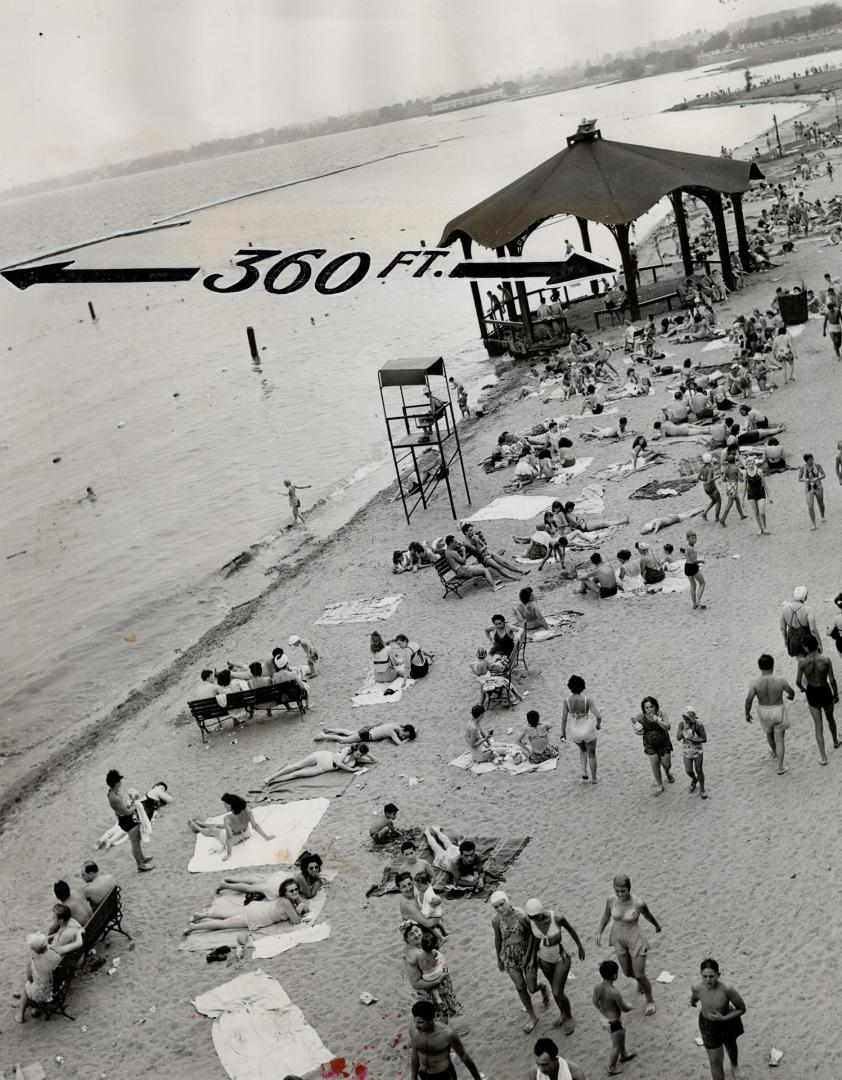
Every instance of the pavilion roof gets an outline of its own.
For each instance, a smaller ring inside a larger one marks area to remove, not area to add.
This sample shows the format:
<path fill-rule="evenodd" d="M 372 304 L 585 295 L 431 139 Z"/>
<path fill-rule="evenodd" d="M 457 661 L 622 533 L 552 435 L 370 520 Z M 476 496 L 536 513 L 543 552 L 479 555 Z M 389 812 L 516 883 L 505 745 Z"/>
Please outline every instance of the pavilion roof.
<path fill-rule="evenodd" d="M 594 137 L 580 139 L 450 221 L 445 227 L 439 245 L 448 245 L 463 234 L 487 248 L 498 248 L 526 235 L 545 219 L 569 213 L 607 226 L 632 222 L 668 194 L 680 188 L 702 188 L 730 195 L 747 191 L 751 180 L 763 177 L 755 163 L 606 140 L 595 131 Z"/>

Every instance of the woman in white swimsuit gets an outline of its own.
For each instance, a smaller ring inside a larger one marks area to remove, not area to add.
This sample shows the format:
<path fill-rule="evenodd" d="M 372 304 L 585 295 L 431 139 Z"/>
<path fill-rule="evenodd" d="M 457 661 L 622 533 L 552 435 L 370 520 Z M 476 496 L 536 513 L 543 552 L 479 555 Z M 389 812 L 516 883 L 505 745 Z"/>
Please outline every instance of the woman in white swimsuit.
<path fill-rule="evenodd" d="M 614 895 L 607 898 L 596 941 L 597 947 L 601 947 L 601 936 L 608 924 L 612 922 L 610 944 L 614 946 L 618 962 L 624 974 L 628 977 L 636 979 L 639 990 L 646 998 L 645 1016 L 656 1012 L 651 983 L 646 974 L 646 956 L 649 945 L 638 925 L 641 915 L 653 925 L 657 934 L 661 934 L 661 927 L 645 903 L 631 893 L 630 879 L 624 875 L 616 875 L 613 881 Z"/>
<path fill-rule="evenodd" d="M 565 1035 L 570 1035 L 576 1029 L 570 1002 L 565 992 L 565 987 L 572 961 L 561 942 L 562 929 L 566 930 L 576 944 L 580 961 L 585 959 L 585 951 L 575 929 L 564 917 L 555 915 L 554 911 L 545 909 L 541 900 L 533 898 L 527 901 L 524 909 L 532 931 L 532 936 L 528 943 L 525 967 L 533 969 L 537 966 L 548 981 L 560 1014 L 555 1026 L 560 1026 Z"/>
<path fill-rule="evenodd" d="M 265 833 L 260 827 L 246 801 L 236 794 L 224 793 L 220 798 L 228 810 L 221 823 L 216 823 L 191 819 L 187 822 L 189 827 L 195 834 L 200 834 L 219 840 L 225 851 L 222 861 L 226 861 L 231 857 L 233 845 L 245 842 L 251 835 L 252 829 L 265 841 L 274 840 L 274 835 Z"/>
<path fill-rule="evenodd" d="M 185 933 L 234 929 L 247 929 L 251 932 L 284 922 L 299 924 L 306 917 L 309 910 L 309 904 L 301 898 L 298 885 L 293 877 L 284 880 L 279 887 L 277 899 L 256 901 L 246 905 L 237 914 L 226 917 L 221 917 L 221 910 L 212 906 L 207 913 L 195 913 L 192 921 Z"/>
<path fill-rule="evenodd" d="M 561 741 L 566 742 L 568 726 L 570 730 L 570 739 L 579 747 L 581 779 L 587 781 L 589 767 L 591 783 L 597 785 L 597 762 L 596 753 L 597 731 L 601 728 L 602 718 L 593 700 L 583 695 L 586 687 L 585 681 L 579 676 L 575 675 L 568 680 L 568 688 L 572 694 L 563 702 Z"/>
<path fill-rule="evenodd" d="M 377 762 L 369 753 L 367 743 L 355 743 L 344 750 L 335 752 L 325 751 L 316 751 L 303 759 L 283 768 L 265 780 L 266 784 L 306 777 L 314 776 L 334 770 L 354 772 L 358 766 Z"/>

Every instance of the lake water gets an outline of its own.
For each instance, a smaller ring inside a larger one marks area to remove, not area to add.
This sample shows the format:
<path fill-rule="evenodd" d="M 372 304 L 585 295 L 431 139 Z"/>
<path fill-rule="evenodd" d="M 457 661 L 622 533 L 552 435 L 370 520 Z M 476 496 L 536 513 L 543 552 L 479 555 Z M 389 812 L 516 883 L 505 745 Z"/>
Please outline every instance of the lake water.
<path fill-rule="evenodd" d="M 478 339 L 467 285 L 397 269 L 385 282 L 374 276 L 400 249 L 435 245 L 448 219 L 562 148 L 582 117 L 597 117 L 604 137 L 705 153 L 739 145 L 770 125 L 773 105 L 663 114 L 661 108 L 714 87 L 735 85 L 738 75 L 696 71 L 506 103 L 331 136 L 0 204 L 0 265 L 183 213 L 190 225 L 110 242 L 68 256 L 83 266 L 195 266 L 232 275 L 230 257 L 239 247 L 326 248 L 329 257 L 357 249 L 371 253 L 373 269 L 360 286 L 336 296 L 318 296 L 311 286 L 291 295 L 270 295 L 261 287 L 233 295 L 214 295 L 195 281 L 179 285 L 41 286 L 19 293 L 3 282 L 0 300 L 7 391 L 0 401 L 0 480 L 3 502 L 0 627 L 6 644 L 5 708 L 0 719 L 0 754 L 24 751 L 54 729 L 125 696 L 241 602 L 267 585 L 266 571 L 302 538 L 287 531 L 283 478 L 310 485 L 302 503 L 320 501 L 307 526 L 325 537 L 391 478 L 375 372 L 390 357 L 445 355 L 449 372 L 476 387 L 494 372 Z M 526 246 L 528 257 L 558 257 L 565 236 L 578 243 L 575 221 L 539 229 Z M 339 168 L 347 171 L 194 214 L 190 208 L 263 187 L 304 180 Z M 234 555 L 254 545 L 251 565 L 228 578 L 218 572 Z M 383 545 L 384 571 L 390 549 L 411 534 L 396 508 L 396 536 Z M 608 233 L 594 230 L 594 250 L 617 261 Z M 802 69 L 812 58 L 757 69 L 758 75 Z M 245 327 L 254 326 L 261 352 L 253 364 L 246 343 Z M 778 120 L 794 115 L 799 105 L 777 105 Z M 839 63 L 842 53 L 817 56 L 816 63 Z M 88 484 L 98 493 L 96 503 L 83 498 Z M 87 300 L 94 301 L 98 321 L 88 317 Z"/>

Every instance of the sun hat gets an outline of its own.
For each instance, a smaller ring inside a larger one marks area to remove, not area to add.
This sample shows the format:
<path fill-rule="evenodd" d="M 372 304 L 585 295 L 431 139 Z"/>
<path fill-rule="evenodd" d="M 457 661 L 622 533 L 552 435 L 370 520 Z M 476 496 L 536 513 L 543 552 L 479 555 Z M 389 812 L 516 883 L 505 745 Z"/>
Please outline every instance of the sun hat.
<path fill-rule="evenodd" d="M 300 643 L 300 637 L 296 635 L 289 636 L 288 643 L 291 647 Z"/>
<path fill-rule="evenodd" d="M 540 899 L 532 898 L 527 901 L 524 909 L 527 916 L 532 917 L 539 915 L 543 912 L 543 905 Z"/>

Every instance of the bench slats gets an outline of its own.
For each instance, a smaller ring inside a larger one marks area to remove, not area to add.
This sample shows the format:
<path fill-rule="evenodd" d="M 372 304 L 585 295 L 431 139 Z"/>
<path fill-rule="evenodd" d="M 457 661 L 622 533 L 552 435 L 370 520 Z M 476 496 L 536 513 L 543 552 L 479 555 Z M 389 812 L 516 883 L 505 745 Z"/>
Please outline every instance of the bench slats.
<path fill-rule="evenodd" d="M 234 692 L 226 695 L 227 706 L 220 706 L 215 697 L 188 702 L 188 707 L 202 734 L 203 743 L 208 732 L 207 721 L 217 721 L 220 728 L 223 720 L 231 716 L 231 711 L 246 710 L 251 718 L 256 710 L 264 710 L 271 714 L 272 709 L 283 705 L 287 711 L 291 705 L 296 705 L 301 716 L 305 715 L 308 695 L 295 682 L 287 681 L 245 691 Z"/>

